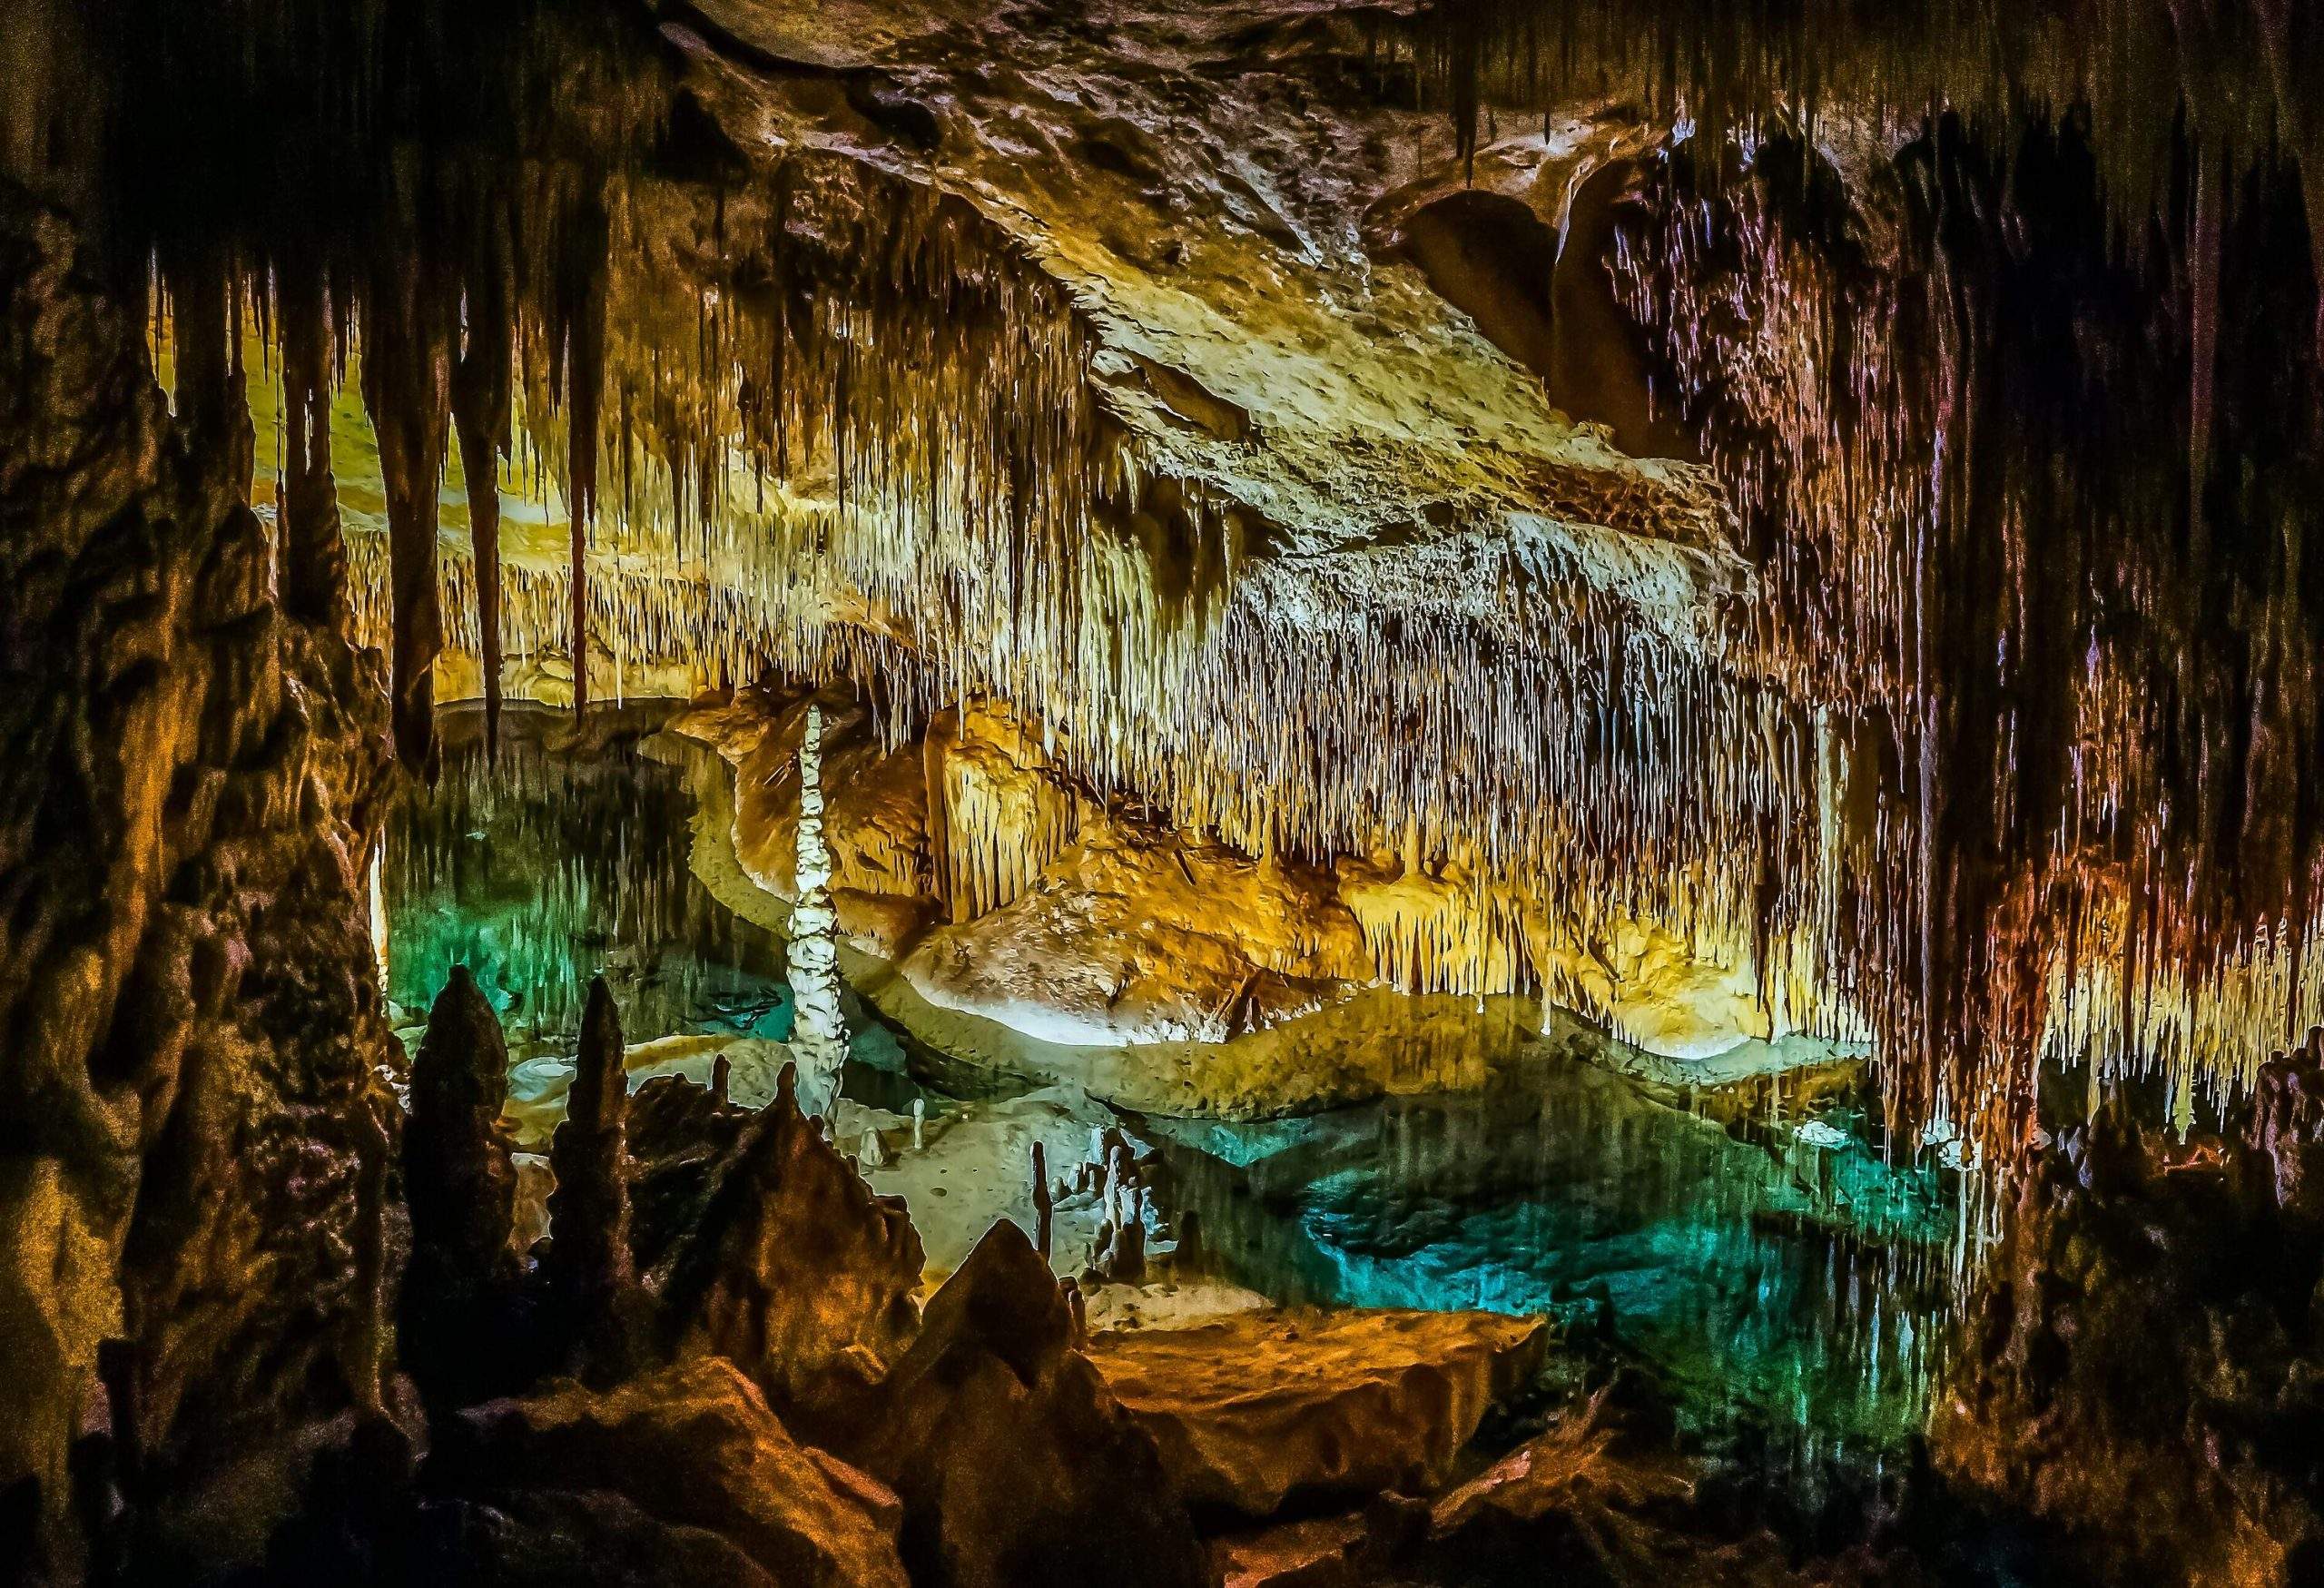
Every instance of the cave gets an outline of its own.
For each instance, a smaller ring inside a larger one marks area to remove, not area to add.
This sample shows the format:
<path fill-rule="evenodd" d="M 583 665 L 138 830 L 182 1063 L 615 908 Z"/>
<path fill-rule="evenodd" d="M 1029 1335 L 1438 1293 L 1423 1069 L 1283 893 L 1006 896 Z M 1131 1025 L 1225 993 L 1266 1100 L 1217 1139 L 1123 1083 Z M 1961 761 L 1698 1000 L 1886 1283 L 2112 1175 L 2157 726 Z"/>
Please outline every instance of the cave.
<path fill-rule="evenodd" d="M 1494 1584 L 2306 1584 L 2324 1580 L 2324 11 L 2297 0 L 2033 0 L 2009 8 L 1680 0 L 12 0 L 0 34 L 0 1581 L 45 1585 L 931 1588 L 1482 1588 Z"/>

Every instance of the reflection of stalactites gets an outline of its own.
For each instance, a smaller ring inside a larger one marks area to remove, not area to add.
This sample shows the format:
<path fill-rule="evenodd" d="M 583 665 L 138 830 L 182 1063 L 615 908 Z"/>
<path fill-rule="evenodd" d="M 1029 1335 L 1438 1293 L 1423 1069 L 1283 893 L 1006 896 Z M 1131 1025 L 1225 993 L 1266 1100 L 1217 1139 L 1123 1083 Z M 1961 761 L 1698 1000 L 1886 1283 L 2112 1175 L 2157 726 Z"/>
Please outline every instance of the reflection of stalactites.
<path fill-rule="evenodd" d="M 320 266 L 298 262 L 286 266 L 278 276 L 283 386 L 283 481 L 278 516 L 281 599 L 290 616 L 343 630 L 348 621 L 347 558 L 333 476 L 330 443 L 331 372 L 335 338 L 331 297 Z"/>
<path fill-rule="evenodd" d="M 383 250 L 372 271 L 364 306 L 363 388 L 379 443 L 389 529 L 393 636 L 391 651 L 391 708 L 399 755 L 408 768 L 432 781 L 438 765 L 434 731 L 432 666 L 443 646 L 437 565 L 438 500 L 449 394 L 450 321 L 436 272 L 416 251 Z"/>
<path fill-rule="evenodd" d="M 479 633 L 479 653 L 486 705 L 487 754 L 497 756 L 502 695 L 501 672 L 498 463 L 508 448 L 511 431 L 513 325 L 507 233 L 502 224 L 487 220 L 478 244 L 465 298 L 466 345 L 452 379 L 451 403 L 468 489 L 475 572 L 475 600 Z"/>

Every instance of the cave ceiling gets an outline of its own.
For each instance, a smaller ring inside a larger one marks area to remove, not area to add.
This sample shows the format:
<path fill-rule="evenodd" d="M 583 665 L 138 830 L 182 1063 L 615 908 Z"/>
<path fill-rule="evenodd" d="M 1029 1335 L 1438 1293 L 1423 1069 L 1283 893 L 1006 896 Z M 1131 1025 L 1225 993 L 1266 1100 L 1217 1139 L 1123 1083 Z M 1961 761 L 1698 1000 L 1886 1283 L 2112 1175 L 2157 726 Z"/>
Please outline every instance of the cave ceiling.
<path fill-rule="evenodd" d="M 116 270 L 154 285 L 155 334 L 188 407 L 242 390 L 258 414 L 252 469 L 296 582 L 346 527 L 352 618 L 391 654 L 404 759 L 425 769 L 435 688 L 494 695 L 518 654 L 568 696 L 744 682 L 765 667 L 853 676 L 905 719 L 980 694 L 1010 700 L 1085 783 L 1254 853 L 1391 856 L 1469 899 L 1463 933 L 1490 940 L 1545 908 L 1591 932 L 1647 917 L 1754 978 L 1787 1027 L 1877 1041 L 1900 1108 L 1974 1119 L 1997 1152 L 2024 1137 L 2039 1055 L 2228 1085 L 2324 1012 L 2309 931 L 2324 868 L 2311 693 L 2324 612 L 2303 547 L 2318 476 L 2319 23 L 2288 0 L 1922 10 L 1678 4 L 821 5 L 702 0 L 626 9 L 275 6 L 230 44 L 192 2 L 145 15 L 37 7 L 63 50 L 123 52 L 129 87 L 109 107 Z M 10 148 L 36 155 L 63 96 L 36 84 L 11 108 Z"/>

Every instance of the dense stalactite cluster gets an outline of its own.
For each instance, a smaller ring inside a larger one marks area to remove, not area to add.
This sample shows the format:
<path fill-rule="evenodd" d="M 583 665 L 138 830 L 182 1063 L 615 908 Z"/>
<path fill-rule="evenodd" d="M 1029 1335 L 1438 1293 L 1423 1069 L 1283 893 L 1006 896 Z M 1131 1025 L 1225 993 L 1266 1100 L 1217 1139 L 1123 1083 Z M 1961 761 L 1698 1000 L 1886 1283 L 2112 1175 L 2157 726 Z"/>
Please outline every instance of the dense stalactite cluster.
<path fill-rule="evenodd" d="M 155 192 L 143 209 L 189 391 L 246 341 L 279 349 L 281 584 L 315 612 L 340 599 L 322 391 L 358 366 L 377 439 L 387 534 L 353 536 L 347 576 L 358 630 L 392 653 L 402 753 L 427 769 L 431 665 L 444 645 L 475 659 L 488 701 L 519 662 L 584 705 L 646 680 L 739 685 L 767 670 L 855 679 L 901 742 L 963 699 L 1008 701 L 1083 786 L 1255 853 L 1360 859 L 1412 883 L 1364 923 L 1381 979 L 1416 991 L 1534 991 L 1595 1007 L 1566 952 L 1648 923 L 1755 981 L 1769 1029 L 1879 1040 L 1904 1113 L 1979 1120 L 1983 1148 L 2006 1156 L 2025 1135 L 2031 1056 L 2052 1050 L 2227 1080 L 2324 1002 L 2307 935 L 2316 847 L 2296 775 L 2311 737 L 2292 686 L 2314 651 L 2294 528 L 2316 406 L 2305 338 L 2248 348 L 2251 326 L 2315 321 L 2313 279 L 2257 261 L 2312 255 L 2315 27 L 2273 0 L 2176 7 L 2171 42 L 2143 45 L 2112 11 L 2077 54 L 2074 5 L 2035 6 L 2004 23 L 1658 8 L 1650 28 L 1609 0 L 1570 15 L 1512 4 L 1444 6 L 1389 44 L 1438 67 L 1466 126 L 1499 104 L 1592 87 L 1635 89 L 1692 122 L 1655 222 L 1625 241 L 1631 306 L 1713 443 L 1742 533 L 1699 474 L 1492 459 L 1500 496 L 1425 502 L 1410 532 L 1355 545 L 1304 538 L 1225 460 L 1272 439 L 1240 403 L 1121 345 L 1084 263 L 1035 258 L 987 185 L 907 152 L 942 144 L 942 128 L 865 161 L 736 86 L 735 38 L 529 28 L 501 81 L 438 71 L 487 107 L 462 136 L 420 138 L 409 87 L 281 112 L 290 153 L 242 121 L 192 164 L 260 148 L 281 191 L 198 222 Z M 1069 833 L 1060 812 L 986 813 L 970 797 L 944 865 L 956 912 L 1007 904 Z M 439 64 L 501 36 L 420 7 L 410 18 L 279 38 L 287 57 Z M 1890 160 L 1881 140 L 1927 107 L 1931 88 L 1979 110 Z M 2098 399 L 2183 434 L 2074 433 L 2067 415 Z M 437 534 L 453 442 L 468 488 L 469 555 Z M 1845 174 L 1797 153 L 1797 124 L 1848 149 Z M 2187 106 L 2160 143 L 2134 89 Z M 160 171 L 157 121 L 141 110 L 127 142 Z M 2213 94 L 2246 56 L 2269 91 Z M 2031 406 L 2046 424 L 1995 435 L 1991 415 Z M 2007 84 L 1983 64 L 2000 44 L 2024 63 Z M 579 84 L 556 114 L 537 102 L 547 82 Z M 2020 105 L 2096 104 L 2057 123 Z M 353 195 L 318 175 L 366 173 Z"/>
<path fill-rule="evenodd" d="M 2260 328 L 2308 325 L 2318 310 L 2295 170 L 2270 160 L 2252 168 L 2225 218 L 2208 219 L 2191 151 L 2178 187 L 2135 239 L 2111 236 L 2085 120 L 2028 118 L 2005 140 L 1948 119 L 1862 178 L 1872 202 L 1852 202 L 1838 173 L 1797 140 L 1763 144 L 1754 166 L 1712 183 L 1702 149 L 1675 161 L 1664 212 L 1628 239 L 1622 259 L 1634 308 L 1659 329 L 1679 401 L 1708 424 L 1754 527 L 1767 593 L 1748 650 L 1850 749 L 1848 819 L 1828 860 L 1855 910 L 1846 942 L 1866 969 L 1862 995 L 1905 1104 L 2000 1124 L 1996 1148 L 2026 1127 L 2041 1054 L 2090 1060 L 2103 1073 L 2167 1067 L 2184 1110 L 2195 1082 L 2240 1086 L 2267 1054 L 2324 1016 L 2324 988 L 2308 943 L 2324 863 L 2308 769 L 2319 750 L 2309 690 L 2324 637 L 2324 607 L 2302 545 L 2324 454 L 2324 403 L 2309 344 Z M 2190 296 L 2208 272 L 2215 304 Z"/>

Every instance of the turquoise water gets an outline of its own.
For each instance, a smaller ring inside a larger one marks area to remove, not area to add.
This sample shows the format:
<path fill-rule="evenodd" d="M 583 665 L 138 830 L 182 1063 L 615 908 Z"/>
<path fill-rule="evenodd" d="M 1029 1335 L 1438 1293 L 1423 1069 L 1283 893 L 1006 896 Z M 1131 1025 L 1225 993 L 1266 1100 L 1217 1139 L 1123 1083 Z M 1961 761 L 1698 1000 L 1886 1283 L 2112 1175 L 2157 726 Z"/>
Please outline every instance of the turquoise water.
<path fill-rule="evenodd" d="M 1657 1095 L 1632 1080 L 1544 1049 L 1474 1094 L 1399 1099 L 1304 1122 L 1297 1129 L 1206 1126 L 1183 1134 L 1169 1154 L 1181 1200 L 1196 1209 L 1213 1261 L 1236 1280 L 1288 1301 L 1551 1314 L 1581 1332 L 1606 1331 L 1659 1366 L 1679 1392 L 1682 1416 L 1704 1431 L 1752 1427 L 1780 1462 L 1874 1469 L 1902 1455 L 1925 1420 L 1944 1315 L 1956 1190 L 1946 1172 L 1886 1162 L 1876 1125 L 1843 1105 L 1798 1111 L 1764 1103 L 1731 1128 L 1696 1111 L 1704 1100 Z M 1824 1128 L 1801 1137 L 1795 1127 L 1812 1117 Z"/>
<path fill-rule="evenodd" d="M 627 1042 L 694 1033 L 746 1034 L 787 1041 L 793 1017 L 782 938 L 731 914 L 690 872 L 692 797 L 683 771 L 644 754 L 634 732 L 580 755 L 550 748 L 565 719 L 544 710 L 511 710 L 497 762 L 485 758 L 477 711 L 445 712 L 444 770 L 434 790 L 408 788 L 390 819 L 381 876 L 388 926 L 388 994 L 400 1019 L 418 1023 L 456 963 L 468 965 L 501 1017 L 514 1056 L 571 1050 L 591 978 L 603 973 L 615 998 Z M 902 1070 L 902 1052 L 886 1029 L 855 1012 L 848 1094 L 883 1104 L 900 1093 L 881 1075 Z"/>

